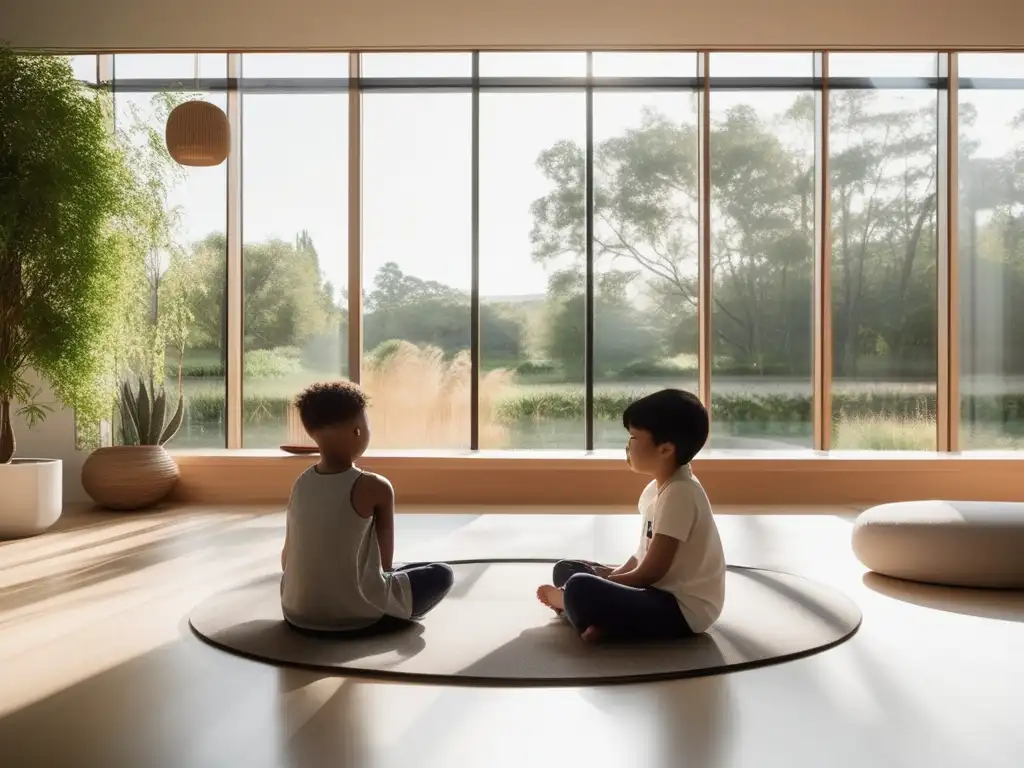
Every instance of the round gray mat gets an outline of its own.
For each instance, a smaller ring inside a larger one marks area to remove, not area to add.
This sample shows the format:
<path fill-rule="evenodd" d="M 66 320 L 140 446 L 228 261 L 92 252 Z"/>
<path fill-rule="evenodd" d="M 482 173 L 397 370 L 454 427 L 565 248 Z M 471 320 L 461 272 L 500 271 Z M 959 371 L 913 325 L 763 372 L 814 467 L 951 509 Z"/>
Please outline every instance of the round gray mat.
<path fill-rule="evenodd" d="M 727 577 L 725 610 L 709 634 L 674 642 L 636 645 L 592 645 L 583 642 L 565 622 L 535 600 L 535 587 L 551 580 L 551 561 L 495 561 L 452 561 L 456 582 L 449 596 L 420 623 L 398 633 L 376 637 L 339 640 L 314 638 L 295 632 L 282 621 L 278 573 L 210 597 L 191 612 L 190 625 L 198 637 L 226 651 L 274 664 L 303 667 L 347 675 L 429 682 L 523 685 L 609 684 L 711 675 L 785 661 L 822 651 L 849 638 L 859 627 L 862 613 L 842 592 L 811 580 L 782 572 L 730 566 Z"/>

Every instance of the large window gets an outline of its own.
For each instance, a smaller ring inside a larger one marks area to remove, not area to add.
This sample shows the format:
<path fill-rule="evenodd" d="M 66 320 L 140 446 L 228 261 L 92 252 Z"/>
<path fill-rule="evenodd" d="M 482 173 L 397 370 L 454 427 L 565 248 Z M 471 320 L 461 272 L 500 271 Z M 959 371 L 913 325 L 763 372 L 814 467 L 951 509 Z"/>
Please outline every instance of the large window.
<path fill-rule="evenodd" d="M 621 413 L 633 398 L 667 386 L 697 390 L 697 272 L 699 260 L 699 158 L 697 138 L 697 103 L 694 91 L 599 91 L 594 98 L 594 253 L 595 271 L 594 304 L 595 448 L 617 448 L 625 445 Z M 675 54 L 680 60 L 663 62 L 677 71 L 689 65 L 685 76 L 696 77 L 696 54 Z M 635 68 L 627 57 L 604 65 L 615 76 Z"/>
<path fill-rule="evenodd" d="M 153 223 L 150 246 L 143 270 L 135 276 L 134 299 L 124 307 L 132 331 L 126 334 L 121 363 L 122 372 L 162 380 L 172 398 L 181 390 L 185 406 L 183 424 L 173 444 L 175 448 L 222 447 L 226 446 L 225 321 L 227 176 L 225 166 L 187 169 L 173 162 L 164 148 L 164 129 L 170 109 L 188 98 L 206 99 L 226 110 L 225 93 L 196 94 L 170 87 L 163 91 L 144 90 L 154 79 L 171 78 L 185 85 L 203 77 L 222 77 L 226 71 L 226 55 L 198 57 L 187 55 L 115 55 L 114 62 L 116 126 L 132 148 L 132 166 L 154 196 L 162 212 Z"/>
<path fill-rule="evenodd" d="M 765 449 L 812 447 L 811 321 L 813 252 L 815 225 L 815 116 L 813 91 L 786 86 L 789 78 L 811 79 L 815 71 L 812 54 L 721 54 L 710 55 L 711 267 L 711 363 L 714 448 Z M 742 91 L 716 87 L 717 82 L 751 81 Z M 757 89 L 759 78 L 777 87 Z"/>
<path fill-rule="evenodd" d="M 964 449 L 1019 449 L 1024 443 L 1024 226 L 1024 54 L 961 54 L 959 60 L 960 87 L 959 112 L 959 256 L 961 442 Z"/>
<path fill-rule="evenodd" d="M 396 92 L 383 91 L 364 94 L 362 121 L 363 336 L 364 340 L 362 382 L 371 399 L 370 418 L 376 448 L 469 448 L 471 407 L 470 315 L 471 235 L 471 97 L 470 93 Z"/>
<path fill-rule="evenodd" d="M 85 83 L 93 84 L 97 83 L 98 71 L 98 57 L 95 55 L 78 55 L 69 57 L 69 62 L 76 77 L 80 80 Z"/>
<path fill-rule="evenodd" d="M 937 54 L 831 54 L 830 73 L 836 80 L 830 96 L 829 130 L 831 202 L 833 380 L 832 399 L 832 448 L 861 450 L 934 450 L 936 446 L 937 327 L 938 93 L 931 81 L 939 74 Z M 841 87 L 844 76 L 866 80 L 875 87 Z"/>
<path fill-rule="evenodd" d="M 299 391 L 315 381 L 347 377 L 348 356 L 347 287 L 348 273 L 348 93 L 341 86 L 327 87 L 323 93 L 308 93 L 300 86 L 310 78 L 348 78 L 348 56 L 343 54 L 246 54 L 242 56 L 243 90 L 248 80 L 277 85 L 268 93 L 242 91 L 242 234 L 244 367 L 243 372 L 243 445 L 248 448 L 268 448 L 304 442 L 304 434 L 289 405 Z"/>
<path fill-rule="evenodd" d="M 582 271 L 585 267 L 585 189 L 586 101 L 581 89 L 567 92 L 484 92 L 480 98 L 480 225 L 481 355 L 480 446 L 489 449 L 581 449 L 584 445 L 584 324 Z"/>
<path fill-rule="evenodd" d="M 122 373 L 156 377 L 185 399 L 185 420 L 174 447 L 270 448 L 304 440 L 289 403 L 302 388 L 321 379 L 358 378 L 370 396 L 375 449 L 621 449 L 621 412 L 632 399 L 662 387 L 709 388 L 713 449 L 964 450 L 1017 449 L 1024 437 L 1024 340 L 1013 321 L 1024 294 L 1024 131 L 1024 53 L 489 52 L 80 55 L 68 59 L 78 79 L 103 89 L 112 70 L 116 125 L 158 207 L 147 256 L 126 299 Z M 166 118 L 174 105 L 195 97 L 232 109 L 234 161 L 212 168 L 183 168 L 171 161 L 162 143 Z M 241 349 L 240 390 L 229 388 L 230 350 Z M 959 325 L 958 334 L 939 333 L 947 308 Z M 228 264 L 241 264 L 241 284 L 229 286 Z M 948 411 L 961 429 L 936 421 Z"/>

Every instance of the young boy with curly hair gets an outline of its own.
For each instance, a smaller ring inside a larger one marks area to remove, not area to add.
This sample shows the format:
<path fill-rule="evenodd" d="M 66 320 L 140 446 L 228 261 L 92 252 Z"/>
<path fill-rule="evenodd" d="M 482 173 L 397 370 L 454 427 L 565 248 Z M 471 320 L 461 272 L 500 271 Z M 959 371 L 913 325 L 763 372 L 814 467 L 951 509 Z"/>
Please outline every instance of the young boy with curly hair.
<path fill-rule="evenodd" d="M 370 431 L 366 413 L 367 397 L 357 385 L 347 382 L 314 384 L 295 400 L 302 424 L 319 449 L 320 461 L 299 476 L 292 489 L 286 513 L 286 535 L 282 553 L 282 611 L 287 622 L 298 630 L 313 632 L 381 632 L 405 626 L 410 619 L 420 619 L 444 598 L 454 583 L 451 567 L 437 563 L 393 568 L 395 529 L 395 493 L 387 478 L 358 468 L 355 463 L 369 447 Z"/>

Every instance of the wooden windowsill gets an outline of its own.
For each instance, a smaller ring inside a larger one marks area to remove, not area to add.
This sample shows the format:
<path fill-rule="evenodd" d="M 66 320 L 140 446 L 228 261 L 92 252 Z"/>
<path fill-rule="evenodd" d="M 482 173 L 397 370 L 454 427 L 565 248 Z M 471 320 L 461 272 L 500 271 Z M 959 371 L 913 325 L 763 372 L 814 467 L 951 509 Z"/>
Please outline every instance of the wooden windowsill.
<path fill-rule="evenodd" d="M 764 461 L 807 462 L 865 461 L 878 462 L 907 461 L 989 461 L 993 460 L 1024 461 L 1024 451 L 972 451 L 960 453 L 942 453 L 930 451 L 857 451 L 767 450 L 720 450 L 702 452 L 694 461 L 698 463 L 721 461 Z M 384 449 L 368 451 L 364 459 L 393 461 L 398 460 L 421 461 L 427 460 L 488 462 L 497 461 L 530 462 L 539 461 L 544 462 L 561 461 L 586 462 L 623 461 L 625 451 L 616 449 L 578 450 L 451 450 Z M 308 460 L 316 455 L 293 455 L 277 449 L 173 449 L 169 451 L 175 458 L 191 460 L 199 458 L 220 459 L 266 459 L 270 458 Z"/>
<path fill-rule="evenodd" d="M 866 504 L 922 498 L 1024 500 L 1024 452 L 973 452 L 961 454 L 918 452 L 709 451 L 694 460 L 694 470 L 714 502 L 724 504 Z M 393 482 L 402 500 L 410 504 L 582 504 L 609 505 L 634 503 L 647 479 L 630 471 L 620 450 L 592 451 L 372 451 L 359 463 L 363 468 L 386 475 Z M 317 459 L 314 455 L 295 456 L 276 450 L 212 450 L 172 451 L 182 473 L 173 498 L 183 502 L 222 503 L 284 503 L 294 479 Z"/>

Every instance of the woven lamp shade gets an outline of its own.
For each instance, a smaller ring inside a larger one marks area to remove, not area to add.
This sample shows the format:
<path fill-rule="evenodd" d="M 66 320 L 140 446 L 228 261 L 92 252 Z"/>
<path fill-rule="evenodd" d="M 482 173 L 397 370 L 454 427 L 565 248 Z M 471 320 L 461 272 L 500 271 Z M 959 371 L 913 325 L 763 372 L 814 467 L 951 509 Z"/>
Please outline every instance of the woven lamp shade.
<path fill-rule="evenodd" d="M 196 100 L 183 103 L 173 109 L 168 118 L 165 134 L 166 142 L 169 153 L 174 160 L 183 166 L 206 167 L 219 165 L 227 158 L 230 146 L 230 138 L 228 118 L 220 108 L 208 102 Z"/>

